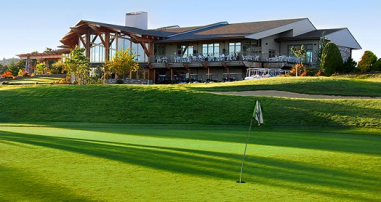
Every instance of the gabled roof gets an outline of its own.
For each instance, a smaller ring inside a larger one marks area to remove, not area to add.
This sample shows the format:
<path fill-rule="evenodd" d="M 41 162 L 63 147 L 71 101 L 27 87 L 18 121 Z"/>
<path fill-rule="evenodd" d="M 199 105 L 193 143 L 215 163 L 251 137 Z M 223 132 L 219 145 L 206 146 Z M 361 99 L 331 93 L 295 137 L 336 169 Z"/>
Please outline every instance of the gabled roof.
<path fill-rule="evenodd" d="M 303 20 L 306 18 L 301 19 L 276 20 L 272 21 L 250 22 L 245 23 L 223 24 L 217 25 L 213 27 L 205 27 L 203 30 L 202 27 L 198 27 L 199 31 L 196 31 L 177 35 L 161 41 L 159 42 L 170 42 L 183 41 L 206 40 L 214 39 L 237 38 L 246 38 L 244 37 L 257 33 L 272 29 Z M 176 31 L 176 29 L 169 29 L 172 31 Z M 180 29 L 185 29 L 183 28 L 177 28 Z"/>

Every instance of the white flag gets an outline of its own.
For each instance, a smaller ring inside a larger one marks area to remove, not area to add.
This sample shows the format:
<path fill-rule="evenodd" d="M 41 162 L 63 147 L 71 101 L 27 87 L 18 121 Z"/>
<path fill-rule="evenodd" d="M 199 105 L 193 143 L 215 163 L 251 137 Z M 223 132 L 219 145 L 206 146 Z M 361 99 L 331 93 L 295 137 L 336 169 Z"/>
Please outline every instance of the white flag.
<path fill-rule="evenodd" d="M 253 118 L 255 118 L 255 119 L 258 123 L 259 126 L 263 125 L 264 121 L 263 122 L 262 108 L 259 100 L 256 100 L 256 102 L 253 114 Z"/>

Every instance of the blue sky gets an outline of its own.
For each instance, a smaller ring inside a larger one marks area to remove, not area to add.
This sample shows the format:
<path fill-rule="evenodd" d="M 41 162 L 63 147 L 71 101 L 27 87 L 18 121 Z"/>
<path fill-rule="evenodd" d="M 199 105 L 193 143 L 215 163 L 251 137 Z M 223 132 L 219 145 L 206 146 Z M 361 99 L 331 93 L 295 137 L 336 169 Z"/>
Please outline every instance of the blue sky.
<path fill-rule="evenodd" d="M 68 0 L 64 1 L 50 0 L 6 0 L 1 2 L 0 17 L 0 58 L 7 58 L 16 57 L 16 54 L 37 51 L 44 51 L 46 47 L 55 48 L 60 45 L 59 40 L 69 31 L 69 27 L 74 26 L 80 19 L 103 22 L 113 24 L 124 24 L 124 16 L 125 12 L 145 11 L 149 13 L 149 28 L 154 28 L 172 25 L 178 25 L 182 27 L 208 24 L 221 21 L 226 21 L 230 23 L 297 18 L 309 18 L 318 29 L 348 27 L 364 50 L 354 52 L 353 58 L 358 61 L 365 50 L 371 50 L 379 57 L 381 57 L 381 26 L 379 14 L 381 6 L 381 1 L 377 0 L 322 0 L 316 1 L 286 0 L 274 0 L 270 1 L 262 0 L 222 0 L 216 1 L 194 0 L 187 1 L 169 0 L 133 0 L 115 0 L 111 1 L 99 0 Z"/>

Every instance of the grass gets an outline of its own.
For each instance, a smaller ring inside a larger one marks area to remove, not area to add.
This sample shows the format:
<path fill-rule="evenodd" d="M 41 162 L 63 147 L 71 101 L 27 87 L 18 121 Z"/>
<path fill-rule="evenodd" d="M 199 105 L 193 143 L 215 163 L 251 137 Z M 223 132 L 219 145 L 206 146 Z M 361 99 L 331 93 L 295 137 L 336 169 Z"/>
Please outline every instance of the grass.
<path fill-rule="evenodd" d="M 33 84 L 38 82 L 40 84 L 50 84 L 60 80 L 64 78 L 50 77 L 26 77 L 22 79 L 13 80 L 9 80 L 9 83 L 12 84 Z"/>
<path fill-rule="evenodd" d="M 308 80 L 301 78 L 279 78 L 226 84 L 147 86 L 113 85 L 63 86 L 50 85 L 12 86 L 0 86 L 0 201 L 254 201 L 380 201 L 381 173 L 381 100 L 328 100 L 249 97 L 211 94 L 203 91 L 260 88 L 273 88 L 277 90 L 323 92 L 334 95 L 348 85 L 346 94 L 366 96 L 379 96 L 380 83 L 348 78 L 312 78 Z M 246 184 L 238 184 L 243 152 L 255 99 L 261 99 L 264 110 L 265 127 L 253 127 L 248 148 L 243 178 Z"/>
<path fill-rule="evenodd" d="M 221 125 L 225 124 L 242 125 L 247 125 L 256 99 L 260 99 L 263 104 L 266 127 L 277 126 L 323 126 L 376 127 L 381 128 L 381 100 L 324 100 L 248 97 L 225 95 L 217 95 L 193 90 L 186 86 L 140 86 L 118 85 L 88 85 L 86 86 L 36 86 L 16 87 L 12 86 L 0 88 L 0 104 L 2 108 L 0 115 L 0 122 L 78 122 L 101 123 L 121 123 L 134 124 L 138 123 L 153 124 L 206 124 Z"/>
<path fill-rule="evenodd" d="M 355 96 L 360 96 L 381 97 L 381 77 L 372 77 L 372 79 L 360 79 L 346 78 L 324 77 L 282 77 L 278 78 L 262 79 L 228 83 L 202 84 L 192 87 L 193 90 L 208 91 L 242 91 L 265 90 L 277 90 L 294 92 L 299 93 L 313 94 L 332 95 Z"/>
<path fill-rule="evenodd" d="M 381 131 L 376 129 L 300 128 L 254 128 L 250 139 L 243 177 L 245 184 L 237 184 L 248 127 L 232 126 L 179 125 L 129 125 L 78 123 L 30 124 L 4 124 L 0 126 L 0 200 L 5 201 L 254 201 L 330 201 L 381 201 L 379 193 L 381 185 L 381 170 L 379 162 L 381 154 Z"/>

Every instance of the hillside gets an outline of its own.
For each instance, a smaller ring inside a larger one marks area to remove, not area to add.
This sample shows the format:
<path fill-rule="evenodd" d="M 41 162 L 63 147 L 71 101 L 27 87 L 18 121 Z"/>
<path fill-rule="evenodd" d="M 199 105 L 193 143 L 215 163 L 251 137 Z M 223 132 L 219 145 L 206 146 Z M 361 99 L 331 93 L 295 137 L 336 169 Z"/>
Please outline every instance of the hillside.
<path fill-rule="evenodd" d="M 213 124 L 220 125 L 225 124 L 244 125 L 249 124 L 254 102 L 257 98 L 262 101 L 266 126 L 342 126 L 381 127 L 381 100 L 324 100 L 254 97 L 246 97 L 227 95 L 217 95 L 190 89 L 189 86 L 144 86 L 110 85 L 64 86 L 57 86 L 26 86 L 22 87 L 12 86 L 0 88 L 0 102 L 2 109 L 0 116 L 0 122 L 78 122 L 101 123 L 142 124 Z"/>
<path fill-rule="evenodd" d="M 12 61 L 14 61 L 16 63 L 21 59 L 16 58 L 12 58 L 8 59 L 4 58 L 1 60 L 0 59 L 0 64 L 7 65 Z"/>

